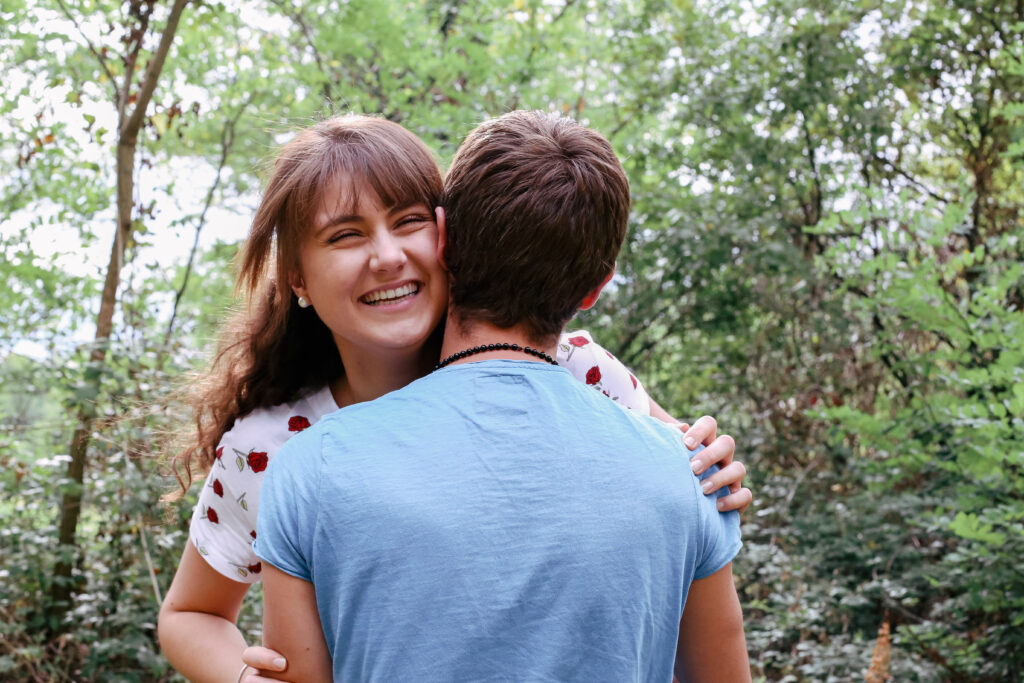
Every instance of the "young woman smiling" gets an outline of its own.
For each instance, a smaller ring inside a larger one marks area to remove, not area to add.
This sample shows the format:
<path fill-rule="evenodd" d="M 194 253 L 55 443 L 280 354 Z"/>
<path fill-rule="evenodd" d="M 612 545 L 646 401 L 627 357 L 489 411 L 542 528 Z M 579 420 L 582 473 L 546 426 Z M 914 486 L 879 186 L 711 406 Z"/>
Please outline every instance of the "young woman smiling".
<path fill-rule="evenodd" d="M 190 680 L 232 683 L 266 681 L 257 670 L 282 671 L 285 665 L 277 653 L 258 646 L 248 648 L 235 623 L 246 592 L 260 578 L 261 566 L 252 550 L 263 470 L 287 438 L 336 409 L 382 396 L 430 372 L 439 358 L 439 329 L 447 304 L 449 282 L 435 255 L 438 233 L 433 211 L 442 190 L 441 174 L 428 148 L 416 136 L 392 122 L 361 115 L 328 119 L 299 133 L 278 155 L 241 256 L 239 283 L 248 305 L 225 326 L 213 366 L 196 386 L 193 399 L 197 428 L 194 440 L 175 459 L 186 491 L 196 466 L 208 472 L 190 528 L 190 538 L 159 615 L 159 639 L 169 661 Z M 576 377 L 631 409 L 675 422 L 648 397 L 641 383 L 584 332 L 563 335 L 558 361 Z M 729 436 L 716 437 L 714 420 L 705 416 L 686 432 L 685 441 L 709 446 L 694 459 L 696 473 L 717 462 L 723 468 L 709 479 L 711 492 L 728 485 L 733 493 L 721 499 L 723 509 L 744 509 L 752 497 L 742 485 L 743 465 L 732 460 L 734 445 Z"/>

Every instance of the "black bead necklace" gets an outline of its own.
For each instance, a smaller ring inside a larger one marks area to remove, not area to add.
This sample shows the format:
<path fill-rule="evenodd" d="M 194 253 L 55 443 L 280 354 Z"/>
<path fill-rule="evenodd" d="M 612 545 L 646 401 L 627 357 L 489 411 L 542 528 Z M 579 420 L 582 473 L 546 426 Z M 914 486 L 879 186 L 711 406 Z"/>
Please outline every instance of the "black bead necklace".
<path fill-rule="evenodd" d="M 529 354 L 541 359 L 552 365 L 557 365 L 557 361 L 549 355 L 539 350 L 528 347 L 522 347 L 517 344 L 504 342 L 502 343 L 484 344 L 460 351 L 447 357 L 435 365 L 435 370 L 440 369 L 456 361 L 471 355 L 492 351 L 512 351 Z"/>

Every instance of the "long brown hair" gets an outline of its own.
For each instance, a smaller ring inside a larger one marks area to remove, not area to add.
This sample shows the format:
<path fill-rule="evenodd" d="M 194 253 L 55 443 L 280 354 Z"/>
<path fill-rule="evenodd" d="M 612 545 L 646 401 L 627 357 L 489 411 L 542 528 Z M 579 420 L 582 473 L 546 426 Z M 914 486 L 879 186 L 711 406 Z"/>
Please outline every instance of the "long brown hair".
<path fill-rule="evenodd" d="M 298 248 L 319 207 L 324 192 L 341 184 L 340 191 L 356 207 L 361 191 L 372 190 L 383 206 L 423 203 L 429 207 L 437 206 L 442 189 L 441 173 L 432 153 L 418 137 L 391 121 L 367 116 L 350 115 L 330 118 L 305 129 L 283 147 L 272 165 L 270 176 L 239 259 L 238 289 L 247 304 L 228 320 L 220 332 L 217 352 L 209 371 L 197 379 L 189 391 L 196 427 L 194 438 L 174 457 L 173 470 L 184 492 L 192 482 L 192 469 L 197 463 L 205 472 L 212 465 L 218 443 L 236 421 L 257 409 L 292 401 L 342 376 L 344 368 L 330 331 L 311 308 L 300 308 L 289 284 L 298 270 Z"/>

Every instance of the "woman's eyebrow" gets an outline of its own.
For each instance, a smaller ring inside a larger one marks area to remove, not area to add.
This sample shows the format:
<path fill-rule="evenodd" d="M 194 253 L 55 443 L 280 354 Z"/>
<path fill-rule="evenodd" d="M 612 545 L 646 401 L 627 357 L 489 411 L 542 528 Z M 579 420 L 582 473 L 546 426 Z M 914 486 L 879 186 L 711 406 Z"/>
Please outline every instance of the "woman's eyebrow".
<path fill-rule="evenodd" d="M 338 214 L 340 215 L 333 216 L 324 221 L 317 229 L 317 234 L 324 230 L 341 224 L 359 222 L 364 220 L 363 216 L 356 214 Z"/>
<path fill-rule="evenodd" d="M 429 208 L 421 201 L 417 200 L 413 200 L 393 207 L 389 210 L 389 217 L 414 207 L 422 207 L 429 212 Z"/>

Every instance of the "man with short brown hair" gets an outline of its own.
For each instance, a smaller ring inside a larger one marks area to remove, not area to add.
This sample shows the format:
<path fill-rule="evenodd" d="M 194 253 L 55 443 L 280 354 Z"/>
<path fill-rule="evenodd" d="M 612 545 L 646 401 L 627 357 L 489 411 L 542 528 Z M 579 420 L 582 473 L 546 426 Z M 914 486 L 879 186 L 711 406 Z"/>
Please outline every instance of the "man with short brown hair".
<path fill-rule="evenodd" d="M 609 278 L 625 233 L 629 201 L 628 182 L 607 140 L 572 121 L 538 112 L 514 112 L 479 126 L 464 142 L 454 160 L 439 214 L 440 252 L 453 288 L 438 370 L 398 391 L 330 415 L 289 441 L 272 465 L 263 487 L 256 552 L 265 562 L 265 641 L 288 658 L 290 680 L 340 680 L 670 681 L 674 667 L 687 680 L 748 681 L 749 673 L 739 605 L 732 582 L 731 561 L 740 546 L 737 513 L 720 514 L 700 490 L 676 431 L 652 419 L 632 415 L 577 381 L 551 358 L 559 332 L 576 310 L 592 306 Z M 326 641 L 309 636 L 322 624 Z M 316 509 L 313 519 L 297 508 Z"/>
<path fill-rule="evenodd" d="M 482 124 L 462 143 L 447 174 L 441 202 L 449 225 L 444 260 L 451 276 L 450 309 L 502 328 L 524 326 L 535 340 L 551 341 L 579 309 L 586 296 L 610 277 L 627 230 L 630 200 L 628 179 L 605 138 L 567 118 L 536 112 L 515 111 Z"/>

